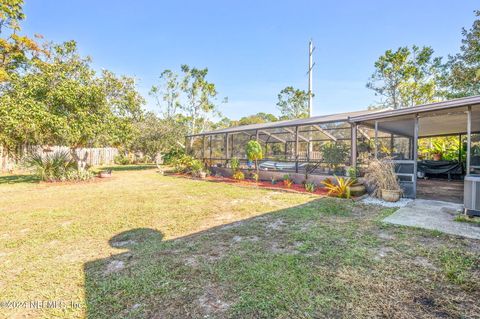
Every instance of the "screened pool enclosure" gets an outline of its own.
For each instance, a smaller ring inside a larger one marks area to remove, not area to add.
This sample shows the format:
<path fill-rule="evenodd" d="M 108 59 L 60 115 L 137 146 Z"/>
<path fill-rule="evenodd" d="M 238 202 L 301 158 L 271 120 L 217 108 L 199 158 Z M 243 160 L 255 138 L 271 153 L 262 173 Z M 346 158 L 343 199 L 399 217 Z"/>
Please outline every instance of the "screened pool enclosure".
<path fill-rule="evenodd" d="M 240 161 L 242 168 L 252 167 L 252 163 L 249 164 L 245 150 L 249 140 L 257 140 L 263 148 L 264 158 L 259 164 L 260 170 L 269 170 L 300 173 L 319 174 L 329 174 L 345 175 L 346 167 L 351 166 L 356 157 L 355 142 L 352 148 L 352 137 L 357 139 L 357 145 L 360 145 L 360 158 L 366 158 L 374 155 L 374 130 L 369 127 L 350 123 L 349 119 L 353 116 L 358 116 L 373 113 L 369 111 L 355 112 L 276 122 L 248 125 L 213 131 L 187 137 L 186 145 L 189 153 L 202 160 L 210 166 L 217 167 L 228 167 L 232 158 L 236 158 Z"/>
<path fill-rule="evenodd" d="M 458 175 L 457 180 L 462 180 L 466 174 L 480 174 L 480 96 L 464 98 L 400 109 L 376 111 L 370 110 L 313 117 L 309 118 L 241 126 L 212 131 L 186 137 L 187 152 L 200 159 L 209 167 L 229 169 L 232 158 L 238 159 L 243 169 L 253 168 L 253 164 L 246 159 L 246 144 L 251 140 L 257 140 L 263 148 L 264 159 L 259 162 L 260 175 L 268 178 L 274 172 L 282 172 L 298 176 L 316 176 L 317 180 L 333 174 L 341 176 L 346 174 L 348 167 L 355 167 L 361 172 L 371 158 L 390 157 L 395 163 L 396 173 L 400 181 L 406 197 L 415 197 L 417 193 L 417 177 L 422 170 L 430 170 L 429 166 L 441 164 L 427 161 L 419 156 L 419 140 L 433 137 L 448 136 L 458 139 L 459 146 L 457 159 L 444 164 L 455 169 L 454 173 Z M 450 172 L 447 178 L 450 182 Z"/>

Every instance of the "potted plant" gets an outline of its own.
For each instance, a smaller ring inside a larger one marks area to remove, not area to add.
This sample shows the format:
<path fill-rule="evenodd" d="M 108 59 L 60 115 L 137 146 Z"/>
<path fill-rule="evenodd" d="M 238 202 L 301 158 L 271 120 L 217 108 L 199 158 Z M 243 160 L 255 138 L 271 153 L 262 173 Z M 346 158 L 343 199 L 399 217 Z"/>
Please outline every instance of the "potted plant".
<path fill-rule="evenodd" d="M 103 170 L 99 172 L 99 177 L 102 178 L 107 178 L 111 177 L 112 171 L 113 170 L 109 169 L 107 170 Z"/>
<path fill-rule="evenodd" d="M 431 153 L 434 161 L 438 161 L 442 160 L 443 156 L 443 155 L 446 151 L 446 143 L 443 141 L 437 140 L 432 143 L 432 146 Z"/>
<path fill-rule="evenodd" d="M 400 199 L 402 191 L 395 172 L 393 161 L 389 158 L 382 159 L 371 159 L 365 174 L 365 179 L 373 191 L 373 196 L 377 197 L 389 202 L 395 202 Z"/>
<path fill-rule="evenodd" d="M 198 174 L 201 179 L 206 179 L 207 175 L 207 172 L 203 170 L 198 173 Z"/>

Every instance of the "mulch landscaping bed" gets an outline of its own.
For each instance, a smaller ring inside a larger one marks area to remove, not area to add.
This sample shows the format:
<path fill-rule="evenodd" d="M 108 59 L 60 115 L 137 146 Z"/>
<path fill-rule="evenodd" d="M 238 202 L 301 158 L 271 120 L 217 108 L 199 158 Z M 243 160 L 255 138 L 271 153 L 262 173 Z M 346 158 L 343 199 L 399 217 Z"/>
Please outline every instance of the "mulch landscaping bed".
<path fill-rule="evenodd" d="M 174 173 L 169 175 L 186 178 L 193 179 L 203 180 L 211 182 L 224 183 L 232 184 L 243 187 L 251 187 L 267 189 L 280 191 L 311 194 L 321 196 L 327 196 L 327 190 L 322 187 L 317 187 L 315 192 L 310 192 L 306 191 L 304 185 L 300 184 L 292 184 L 289 188 L 284 185 L 282 180 L 278 181 L 274 184 L 268 181 L 257 181 L 247 179 L 243 180 L 236 180 L 231 178 L 225 177 L 208 176 L 204 179 L 194 178 L 191 175 Z"/>

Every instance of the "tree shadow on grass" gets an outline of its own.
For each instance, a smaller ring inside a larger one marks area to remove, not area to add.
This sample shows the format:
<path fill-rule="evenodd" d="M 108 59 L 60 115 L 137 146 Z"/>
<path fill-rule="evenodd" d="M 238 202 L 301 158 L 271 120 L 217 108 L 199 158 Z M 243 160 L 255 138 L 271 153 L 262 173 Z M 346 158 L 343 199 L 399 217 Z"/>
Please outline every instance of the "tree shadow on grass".
<path fill-rule="evenodd" d="M 24 174 L 21 174 L 17 175 L 8 175 L 0 176 L 0 185 L 3 184 L 10 184 L 29 183 L 37 183 L 40 181 L 39 178 L 33 175 Z"/>
<path fill-rule="evenodd" d="M 236 253 L 238 232 L 245 237 L 245 242 L 259 243 L 266 226 L 271 222 L 270 217 L 275 214 L 282 218 L 283 213 L 289 213 L 309 204 L 297 206 L 225 224 L 214 226 L 208 229 L 170 240 L 164 240 L 161 232 L 148 228 L 136 228 L 115 235 L 109 241 L 110 246 L 128 251 L 112 255 L 108 258 L 90 261 L 84 264 L 86 314 L 86 318 L 187 318 L 224 317 L 229 310 L 230 296 L 227 297 L 227 289 L 219 283 L 212 272 L 221 260 L 228 259 L 230 254 Z M 271 224 L 271 231 L 275 231 L 276 224 Z M 248 236 L 244 231 L 251 232 Z"/>
<path fill-rule="evenodd" d="M 104 259 L 93 260 L 84 264 L 86 313 L 87 318 L 214 318 L 305 317 L 350 317 L 344 304 L 354 302 L 352 289 L 370 304 L 372 316 L 394 316 L 398 311 L 411 310 L 407 317 L 428 317 L 440 310 L 456 318 L 459 313 L 448 308 L 447 300 L 459 292 L 458 287 L 452 287 L 448 294 L 425 288 L 422 281 L 415 277 L 402 276 L 413 265 L 400 263 L 399 268 L 379 278 L 366 276 L 382 264 L 374 259 L 384 242 L 373 238 L 380 229 L 371 213 L 374 208 L 368 206 L 369 213 L 354 211 L 352 202 L 323 198 L 307 203 L 212 227 L 205 230 L 165 241 L 162 232 L 149 228 L 136 228 L 115 235 L 108 241 L 111 246 L 124 251 Z M 435 301 L 436 308 L 419 309 L 413 297 L 427 295 Z M 469 294 L 462 302 L 462 307 L 470 310 L 474 294 Z M 402 284 L 404 294 L 397 296 L 395 291 L 386 288 Z M 416 274 L 424 279 L 430 278 L 430 271 Z M 395 303 L 383 303 L 382 298 L 394 299 Z M 362 223 L 369 223 L 371 227 L 361 228 Z M 371 300 L 369 293 L 377 294 Z M 357 279 L 360 285 L 354 287 Z"/>

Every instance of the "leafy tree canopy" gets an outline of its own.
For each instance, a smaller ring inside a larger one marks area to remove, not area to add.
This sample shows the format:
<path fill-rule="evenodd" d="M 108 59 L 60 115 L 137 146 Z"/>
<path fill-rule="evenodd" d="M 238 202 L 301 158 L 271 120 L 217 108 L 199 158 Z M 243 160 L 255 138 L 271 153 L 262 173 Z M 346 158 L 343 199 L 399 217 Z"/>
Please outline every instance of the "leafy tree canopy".
<path fill-rule="evenodd" d="M 176 118 L 164 118 L 158 117 L 154 112 L 147 112 L 142 119 L 135 124 L 139 133 L 130 146 L 130 148 L 136 151 L 140 151 L 154 159 L 158 153 L 166 153 L 174 149 L 182 149 L 185 133 L 187 129 L 187 124 L 185 118 L 179 116 Z"/>
<path fill-rule="evenodd" d="M 26 36 L 20 35 L 20 23 L 25 17 L 23 11 L 23 0 L 2 0 L 0 3 L 0 83 L 4 83 L 8 81 L 11 74 L 20 70 L 26 68 L 31 59 L 45 53 L 45 50 L 34 40 Z M 42 38 L 38 34 L 36 38 Z"/>
<path fill-rule="evenodd" d="M 156 105 L 160 111 L 160 115 L 164 118 L 173 118 L 182 114 L 182 121 L 186 119 L 187 123 L 187 134 L 196 134 L 210 128 L 213 123 L 213 118 L 221 116 L 218 106 L 217 97 L 218 93 L 214 83 L 207 81 L 208 69 L 203 69 L 193 68 L 187 65 L 181 65 L 181 73 L 183 74 L 179 75 L 168 69 L 162 72 L 160 79 L 160 84 L 152 86 L 149 94 L 155 98 Z M 221 103 L 227 103 L 226 98 Z"/>
<path fill-rule="evenodd" d="M 475 11 L 476 19 L 470 29 L 463 29 L 462 32 L 463 37 L 460 52 L 453 56 L 449 56 L 446 65 L 446 72 L 443 84 L 447 87 L 445 94 L 447 98 L 456 98 L 480 94 L 480 10 Z"/>
<path fill-rule="evenodd" d="M 308 101 L 308 93 L 303 90 L 293 88 L 292 86 L 289 86 L 280 91 L 278 95 L 278 99 L 277 106 L 281 113 L 282 119 L 286 119 L 305 118 L 309 116 Z"/>
<path fill-rule="evenodd" d="M 278 119 L 275 115 L 268 113 L 260 112 L 256 114 L 243 117 L 238 120 L 231 121 L 229 126 L 236 126 L 254 124 L 273 122 L 278 121 Z"/>
<path fill-rule="evenodd" d="M 396 50 L 387 50 L 375 63 L 375 71 L 367 84 L 367 88 L 374 90 L 376 95 L 381 97 L 381 103 L 375 107 L 385 108 L 388 107 L 395 109 L 437 101 L 440 97 L 440 92 L 438 89 L 442 67 L 440 58 L 433 56 L 434 52 L 432 48 L 428 47 L 424 47 L 412 46 L 412 48 L 406 47 L 401 47 Z"/>
<path fill-rule="evenodd" d="M 74 40 L 63 44 L 50 46 L 48 54 L 45 59 L 35 59 L 25 74 L 12 74 L 9 85 L 3 91 L 0 100 L 0 121 L 4 124 L 0 129 L 1 142 L 7 145 L 17 145 L 27 143 L 66 145 L 72 148 L 106 145 L 119 145 L 133 139 L 135 132 L 133 121 L 141 115 L 141 107 L 144 101 L 135 88 L 134 80 L 125 76 L 119 77 L 109 71 L 103 71 L 99 76 L 90 66 L 91 58 L 79 56 Z"/>

